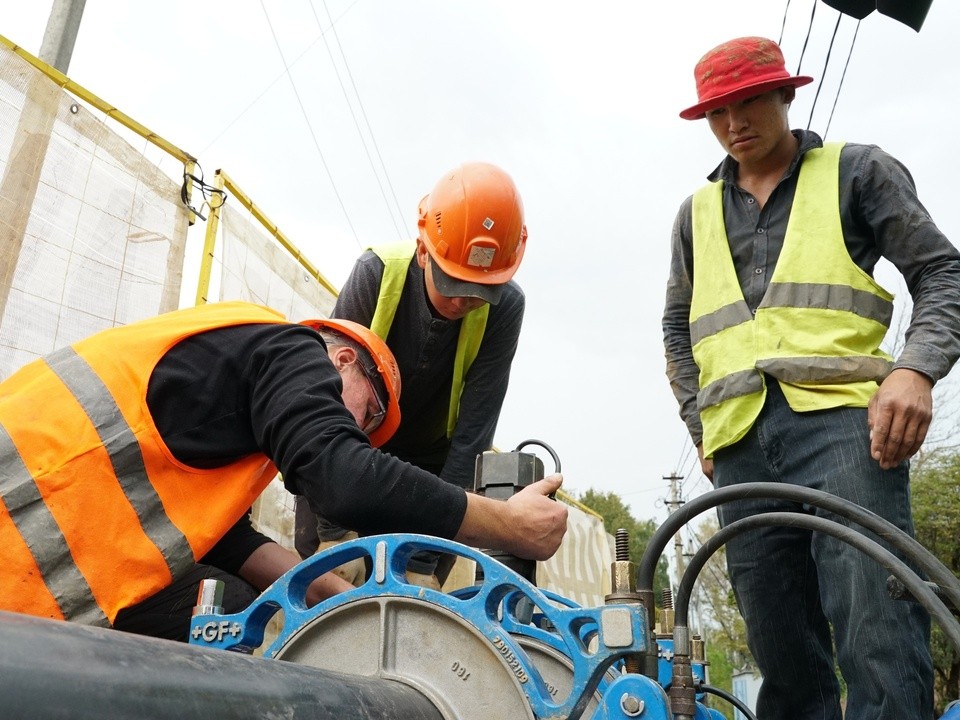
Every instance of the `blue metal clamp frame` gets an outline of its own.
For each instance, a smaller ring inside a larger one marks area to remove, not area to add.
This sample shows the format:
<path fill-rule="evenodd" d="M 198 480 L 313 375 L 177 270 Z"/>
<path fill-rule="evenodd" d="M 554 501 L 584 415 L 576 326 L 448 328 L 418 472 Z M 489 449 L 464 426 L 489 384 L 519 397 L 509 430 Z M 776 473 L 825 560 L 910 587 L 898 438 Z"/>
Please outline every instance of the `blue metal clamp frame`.
<path fill-rule="evenodd" d="M 600 608 L 559 608 L 529 582 L 485 554 L 461 544 L 424 535 L 404 534 L 367 537 L 345 542 L 308 559 L 282 576 L 243 612 L 231 615 L 196 615 L 191 622 L 190 643 L 249 653 L 263 644 L 266 625 L 282 609 L 284 625 L 275 641 L 262 652 L 264 657 L 271 658 L 305 625 L 326 612 L 360 599 L 385 595 L 417 599 L 444 608 L 473 625 L 499 652 L 519 682 L 536 717 L 544 720 L 578 717 L 589 702 L 608 667 L 624 656 L 643 651 L 647 646 L 645 617 L 636 607 L 617 605 Z M 512 614 L 520 598 L 525 596 L 552 626 L 550 633 L 543 631 L 543 640 L 552 635 L 548 643 L 569 658 L 573 668 L 572 691 L 563 701 L 554 702 L 538 670 L 511 636 L 511 630 L 525 625 Z M 483 568 L 484 580 L 470 597 L 458 597 L 407 583 L 404 570 L 411 555 L 422 550 L 453 554 L 473 560 Z M 372 576 L 363 585 L 308 608 L 305 601 L 306 589 L 314 579 L 346 562 L 370 556 L 373 566 Z M 587 638 L 597 637 L 597 651 L 589 650 Z"/>
<path fill-rule="evenodd" d="M 565 652 L 564 643 L 554 634 L 541 626 L 544 616 L 537 613 L 533 619 L 533 623 L 525 625 L 517 622 L 511 617 L 502 619 L 502 624 L 510 633 L 532 638 L 560 652 Z M 660 687 L 666 690 L 672 682 L 673 638 L 657 638 L 658 654 L 658 682 Z M 560 606 L 574 608 L 580 607 L 577 603 L 548 590 L 540 589 L 540 591 L 547 599 Z M 705 663 L 692 663 L 693 678 L 698 682 L 706 682 L 705 671 Z M 455 591 L 453 594 L 459 597 L 470 597 L 477 592 L 475 586 Z M 593 635 L 592 628 L 581 628 L 582 642 L 589 643 Z M 603 677 L 597 689 L 600 694 L 606 694 L 609 683 L 607 676 Z M 622 668 L 622 661 L 617 660 L 612 667 L 619 672 Z M 706 694 L 701 692 L 697 694 L 697 700 L 702 701 Z"/>
<path fill-rule="evenodd" d="M 627 674 L 619 677 L 608 685 L 603 695 L 600 707 L 594 714 L 591 720 L 672 720 L 673 716 L 666 693 L 660 685 L 643 675 L 635 674 Z M 723 720 L 723 715 L 717 711 L 709 708 L 697 702 L 694 720 Z"/>

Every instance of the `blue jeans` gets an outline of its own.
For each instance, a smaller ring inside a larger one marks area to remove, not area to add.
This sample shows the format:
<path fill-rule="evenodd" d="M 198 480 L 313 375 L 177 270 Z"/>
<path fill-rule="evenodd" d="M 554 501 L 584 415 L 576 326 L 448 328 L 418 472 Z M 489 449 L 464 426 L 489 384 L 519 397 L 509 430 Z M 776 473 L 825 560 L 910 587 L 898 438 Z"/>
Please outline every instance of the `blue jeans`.
<path fill-rule="evenodd" d="M 885 589 L 888 572 L 872 559 L 836 538 L 797 528 L 773 527 L 748 530 L 726 544 L 728 568 L 737 603 L 747 625 L 748 643 L 763 678 L 757 706 L 758 720 L 841 720 L 840 692 L 834 669 L 831 627 L 839 666 L 847 687 L 846 720 L 930 720 L 933 716 L 933 676 L 929 645 L 929 616 L 920 605 L 890 599 Z M 767 377 L 768 396 L 758 420 L 742 440 L 714 454 L 714 481 L 717 487 L 757 481 L 784 483 L 826 491 L 865 507 L 912 534 L 908 462 L 885 472 L 869 455 L 869 434 L 864 407 L 797 413 L 790 409 L 776 381 Z M 828 512 L 786 501 L 755 498 L 728 503 L 718 508 L 722 527 L 746 516 L 769 511 L 804 511 L 839 520 Z"/>

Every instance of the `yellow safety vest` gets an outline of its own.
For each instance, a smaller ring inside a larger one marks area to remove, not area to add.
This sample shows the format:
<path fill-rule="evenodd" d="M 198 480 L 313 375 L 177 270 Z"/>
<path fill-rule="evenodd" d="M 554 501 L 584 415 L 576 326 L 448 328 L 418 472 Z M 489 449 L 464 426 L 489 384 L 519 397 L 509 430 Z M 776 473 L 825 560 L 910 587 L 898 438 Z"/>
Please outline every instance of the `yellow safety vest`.
<path fill-rule="evenodd" d="M 254 454 L 222 468 L 196 469 L 174 460 L 159 434 L 145 402 L 150 373 L 166 352 L 183 338 L 215 328 L 254 323 L 282 323 L 285 319 L 273 310 L 245 303 L 218 303 L 169 313 L 102 332 L 25 366 L 0 385 L 0 609 L 109 627 L 119 611 L 161 590 L 203 556 L 246 511 L 277 471 L 266 455 Z"/>
<path fill-rule="evenodd" d="M 370 248 L 385 264 L 376 308 L 371 323 L 371 330 L 385 341 L 392 325 L 403 289 L 408 268 L 416 249 L 416 243 L 402 242 Z M 462 319 L 455 358 L 447 424 L 447 437 L 452 438 L 459 414 L 459 407 L 466 376 L 479 351 L 489 313 L 489 304 L 485 304 L 469 313 Z"/>
<path fill-rule="evenodd" d="M 844 242 L 839 211 L 839 161 L 842 143 L 831 143 L 805 153 L 780 257 L 755 316 L 751 315 L 740 288 L 723 222 L 722 182 L 711 183 L 694 194 L 692 210 L 694 273 L 690 318 L 691 343 L 700 374 L 698 405 L 703 426 L 705 457 L 745 436 L 762 408 L 766 392 L 764 374 L 777 378 L 791 407 L 799 412 L 846 406 L 866 406 L 882 380 L 892 369 L 892 358 L 879 348 L 891 321 L 894 297 L 851 260 Z"/>

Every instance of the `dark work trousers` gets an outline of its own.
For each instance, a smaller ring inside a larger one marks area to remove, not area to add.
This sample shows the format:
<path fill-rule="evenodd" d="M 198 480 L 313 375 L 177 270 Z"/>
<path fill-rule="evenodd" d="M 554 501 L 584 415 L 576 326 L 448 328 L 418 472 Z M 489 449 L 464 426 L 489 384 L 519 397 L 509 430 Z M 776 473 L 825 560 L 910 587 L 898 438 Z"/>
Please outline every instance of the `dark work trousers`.
<path fill-rule="evenodd" d="M 725 549 L 734 593 L 747 627 L 749 645 L 763 677 L 757 705 L 758 720 L 841 720 L 839 685 L 834 670 L 833 642 L 848 691 L 845 720 L 929 720 L 932 716 L 933 673 L 929 647 L 930 616 L 920 605 L 891 599 L 886 590 L 887 570 L 856 549 L 834 537 L 793 526 L 758 528 L 731 539 Z M 777 381 L 767 377 L 768 394 L 761 414 L 742 440 L 714 454 L 714 480 L 717 488 L 755 481 L 789 484 L 828 492 L 867 508 L 912 535 L 908 462 L 885 471 L 870 456 L 866 408 L 847 407 L 800 413 L 791 410 Z M 722 505 L 718 510 L 723 527 L 747 516 L 770 511 L 808 512 L 836 520 L 830 513 L 784 500 L 749 497 Z"/>

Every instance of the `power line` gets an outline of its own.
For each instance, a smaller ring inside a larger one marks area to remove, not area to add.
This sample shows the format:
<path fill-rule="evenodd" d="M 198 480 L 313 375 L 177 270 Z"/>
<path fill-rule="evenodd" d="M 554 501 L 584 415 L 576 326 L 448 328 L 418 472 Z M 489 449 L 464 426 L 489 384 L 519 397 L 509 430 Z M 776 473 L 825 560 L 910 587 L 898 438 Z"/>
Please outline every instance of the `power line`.
<path fill-rule="evenodd" d="M 688 433 L 685 433 L 684 443 L 683 444 L 680 453 L 680 457 L 675 467 L 675 472 L 679 472 L 682 467 L 688 460 L 691 452 L 694 447 L 691 438 Z"/>
<path fill-rule="evenodd" d="M 832 119 L 843 84 L 852 54 L 860 26 L 860 21 L 858 19 L 848 54 L 837 90 L 837 92 L 830 113 L 824 134 L 824 140 L 826 140 L 832 120 Z"/>
<path fill-rule="evenodd" d="M 221 137 L 254 106 L 258 103 L 263 96 L 278 82 L 286 76 L 286 71 L 276 76 L 254 99 L 209 142 L 201 149 L 198 155 L 203 155 Z M 321 37 L 318 37 L 299 55 L 289 64 L 292 68 L 316 43 L 320 41 Z"/>
<path fill-rule="evenodd" d="M 790 0 L 787 0 L 784 11 L 780 35 L 778 42 L 778 45 L 782 45 L 785 27 L 790 4 Z"/>
<path fill-rule="evenodd" d="M 310 7 L 319 28 L 333 68 L 365 153 L 378 185 L 381 194 L 387 207 L 387 211 L 400 239 L 405 239 L 405 235 L 401 229 L 402 223 L 398 224 L 394 211 L 394 207 L 390 203 L 360 126 L 330 46 L 326 38 L 326 34 L 311 0 Z M 360 95 L 350 71 L 348 62 L 327 5 L 324 0 L 324 7 L 330 24 L 329 28 L 335 39 L 348 77 L 352 86 L 357 103 L 366 124 L 367 131 L 377 154 L 383 174 L 390 188 L 399 217 L 403 218 L 403 213 L 397 201 L 396 196 L 369 122 L 366 115 Z"/>
<path fill-rule="evenodd" d="M 837 21 L 832 34 L 824 63 L 824 65 L 811 108 L 810 114 L 808 119 L 807 130 L 809 130 L 811 125 L 813 116 L 818 98 L 826 76 L 826 74 L 840 22 L 842 17 L 842 13 L 838 13 Z"/>
<path fill-rule="evenodd" d="M 305 121 L 319 155 L 323 167 L 331 184 L 332 188 L 358 246 L 362 248 L 362 244 L 350 218 L 349 214 L 339 192 L 318 140 L 308 117 L 306 110 L 289 69 L 287 62 L 263 1 L 259 0 L 267 21 L 267 23 L 288 77 Z"/>
<path fill-rule="evenodd" d="M 814 0 L 813 7 L 811 14 L 806 36 L 803 45 L 796 73 L 796 75 L 799 75 L 803 60 L 813 27 L 813 23 L 816 12 L 817 5 L 820 0 Z"/>
<path fill-rule="evenodd" d="M 357 98 L 360 109 L 362 115 L 381 166 L 396 207 L 401 218 L 403 217 L 404 211 L 398 200 L 384 161 L 378 145 L 376 141 L 357 87 L 344 54 L 336 29 L 336 25 L 333 21 L 325 0 L 324 5 L 334 36 L 344 60 L 344 64 L 352 87 Z"/>
<path fill-rule="evenodd" d="M 262 97 L 279 81 L 287 74 L 283 72 L 278 75 L 232 120 L 208 143 L 201 149 L 199 155 L 204 153 L 255 105 L 259 102 Z M 289 68 L 293 68 L 322 38 L 322 34 L 309 43 L 308 47 L 289 63 Z M 338 16 L 337 21 L 343 18 L 346 14 L 359 0 L 355 0 Z"/>

